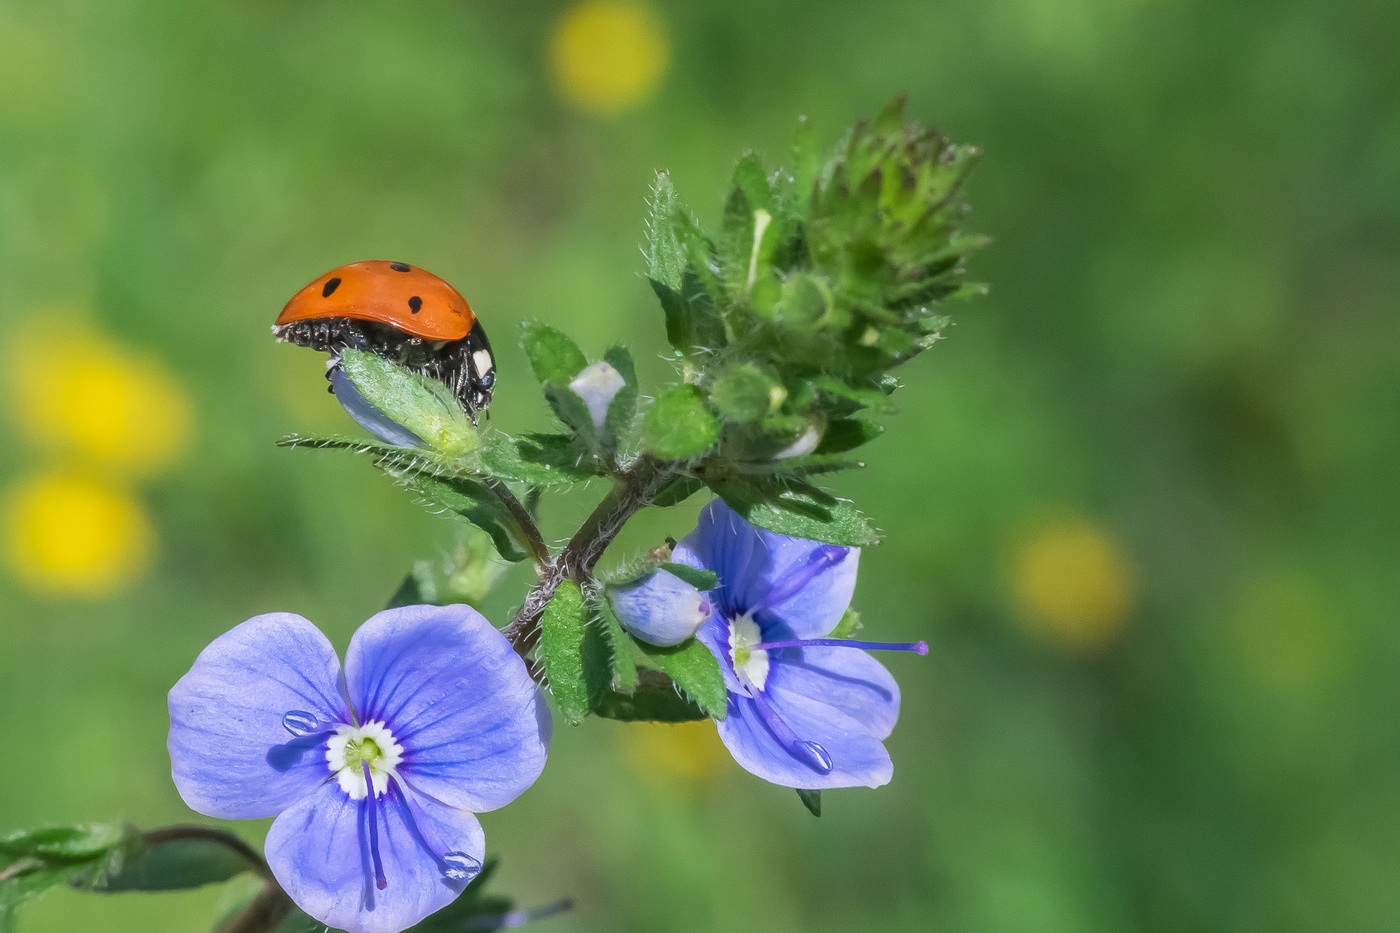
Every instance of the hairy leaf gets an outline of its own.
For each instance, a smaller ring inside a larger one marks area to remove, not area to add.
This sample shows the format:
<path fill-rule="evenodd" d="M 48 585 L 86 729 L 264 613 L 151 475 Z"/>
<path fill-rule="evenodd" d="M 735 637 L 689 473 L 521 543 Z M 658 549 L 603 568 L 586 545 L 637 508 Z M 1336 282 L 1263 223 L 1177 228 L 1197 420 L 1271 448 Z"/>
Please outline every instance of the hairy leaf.
<path fill-rule="evenodd" d="M 376 460 L 377 464 L 411 492 L 435 509 L 452 512 L 462 517 L 487 533 L 502 558 L 515 563 L 529 557 L 529 547 L 526 535 L 515 518 L 497 495 L 480 482 L 462 477 L 435 477 L 428 474 L 402 470 L 389 461 Z"/>
<path fill-rule="evenodd" d="M 633 654 L 634 650 L 632 639 L 627 635 L 607 598 L 599 598 L 591 601 L 609 643 L 611 672 L 611 686 L 614 691 L 630 695 L 635 689 L 638 682 L 638 671 Z"/>
<path fill-rule="evenodd" d="M 634 361 L 629 351 L 623 346 L 614 346 L 605 351 L 604 358 L 623 378 L 624 384 L 610 403 L 605 422 L 608 443 L 614 447 L 626 439 L 631 429 L 638 402 L 638 384 Z"/>
<path fill-rule="evenodd" d="M 399 366 L 374 353 L 347 348 L 341 352 L 340 366 L 366 400 L 393 420 L 421 438 L 433 448 L 451 456 L 460 456 L 476 449 L 480 442 L 475 428 L 451 391 L 442 383 Z"/>
<path fill-rule="evenodd" d="M 120 869 L 85 886 L 91 890 L 107 892 L 183 890 L 223 882 L 255 868 L 255 864 L 244 855 L 217 841 L 197 838 L 173 839 L 152 842 L 148 839 L 138 852 L 126 859 Z"/>
<path fill-rule="evenodd" d="M 665 648 L 637 642 L 650 663 L 670 677 L 678 685 L 712 718 L 721 719 L 725 717 L 727 702 L 727 689 L 717 660 L 709 648 L 693 637 L 680 645 Z"/>
<path fill-rule="evenodd" d="M 848 501 L 838 499 L 791 476 L 762 478 L 731 475 L 713 484 L 714 491 L 732 508 L 756 526 L 781 534 L 845 546 L 867 546 L 879 543 L 880 535 L 866 518 Z"/>
<path fill-rule="evenodd" d="M 718 585 L 718 576 L 713 572 L 694 568 L 684 564 L 667 561 L 658 565 L 658 569 L 666 571 L 699 590 L 704 591 L 712 589 Z"/>
<path fill-rule="evenodd" d="M 565 386 L 587 365 L 586 357 L 573 340 L 560 330 L 540 322 L 526 322 L 523 326 L 521 344 L 526 353 L 535 376 L 542 385 Z"/>
<path fill-rule="evenodd" d="M 705 487 L 703 480 L 690 476 L 678 476 L 667 483 L 655 497 L 652 504 L 658 507 L 667 507 L 680 504 L 692 495 Z"/>
<path fill-rule="evenodd" d="M 642 425 L 642 441 L 645 448 L 659 457 L 667 459 L 684 459 L 700 455 L 716 442 L 718 435 L 717 424 L 702 402 L 699 389 L 693 385 L 683 384 L 672 387 L 657 398 L 645 415 Z"/>
<path fill-rule="evenodd" d="M 710 398 L 717 411 L 727 419 L 737 422 L 747 422 L 759 419 L 781 404 L 786 393 L 780 384 L 754 363 L 738 363 L 725 368 L 716 378 L 711 388 Z"/>
<path fill-rule="evenodd" d="M 543 615 L 540 650 L 550 687 L 561 713 L 568 722 L 577 726 L 587 716 L 594 700 L 606 690 L 611 678 L 608 646 L 597 626 L 590 626 L 582 592 L 575 581 L 565 580 L 559 584 Z"/>
<path fill-rule="evenodd" d="M 626 722 L 649 721 L 671 723 L 703 720 L 709 718 L 695 702 L 681 692 L 671 678 L 656 670 L 643 670 L 639 672 L 637 687 L 629 694 L 613 690 L 604 692 L 595 702 L 593 712 L 602 717 Z"/>

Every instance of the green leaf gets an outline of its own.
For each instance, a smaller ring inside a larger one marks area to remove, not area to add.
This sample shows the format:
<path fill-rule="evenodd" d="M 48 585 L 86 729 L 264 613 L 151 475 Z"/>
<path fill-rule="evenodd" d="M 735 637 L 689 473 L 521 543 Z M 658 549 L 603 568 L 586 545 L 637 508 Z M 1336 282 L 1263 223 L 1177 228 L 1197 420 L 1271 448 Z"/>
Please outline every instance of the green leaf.
<path fill-rule="evenodd" d="M 638 684 L 630 694 L 614 691 L 605 691 L 594 703 L 593 710 L 598 716 L 625 722 L 647 721 L 671 723 L 703 720 L 709 718 L 695 702 L 680 692 L 673 680 L 661 672 L 653 670 L 640 670 L 638 677 Z"/>
<path fill-rule="evenodd" d="M 525 322 L 523 328 L 521 344 L 529 360 L 535 376 L 542 385 L 565 387 L 587 364 L 586 357 L 573 340 L 557 328 L 538 322 Z"/>
<path fill-rule="evenodd" d="M 425 602 L 417 579 L 414 573 L 407 573 L 385 607 L 387 609 L 397 608 L 409 605 L 417 605 Z"/>
<path fill-rule="evenodd" d="M 116 825 L 81 825 L 14 832 L 0 838 L 0 916 L 13 923 L 10 912 L 23 902 L 59 884 L 90 888 L 103 884 L 108 876 L 119 871 L 126 860 L 141 850 L 140 834 L 132 828 Z"/>
<path fill-rule="evenodd" d="M 669 173 L 658 171 L 648 203 L 647 239 L 646 254 L 648 278 L 672 290 L 679 291 L 688 261 L 688 244 L 683 232 L 689 224 Z"/>
<path fill-rule="evenodd" d="M 591 601 L 605 633 L 610 648 L 611 686 L 614 691 L 625 694 L 630 694 L 636 689 L 638 682 L 638 671 L 633 654 L 634 650 L 632 640 L 626 633 L 607 599 L 599 598 Z"/>
<path fill-rule="evenodd" d="M 546 399 L 557 417 L 568 427 L 584 448 L 591 452 L 599 448 L 600 439 L 586 402 L 577 392 L 567 386 L 545 385 L 543 389 Z"/>
<path fill-rule="evenodd" d="M 256 868 L 255 864 L 228 846 L 210 839 L 188 838 L 151 842 L 149 835 L 146 843 L 134 857 L 129 857 L 120 869 L 87 886 L 91 890 L 107 892 L 184 890 L 222 882 Z"/>
<path fill-rule="evenodd" d="M 822 809 L 822 794 L 820 790 L 798 788 L 797 793 L 805 807 L 816 817 L 820 817 Z"/>
<path fill-rule="evenodd" d="M 404 933 L 466 933 L 473 930 L 490 930 L 500 928 L 499 917 L 513 909 L 513 902 L 508 898 L 493 894 L 488 891 L 488 885 L 499 864 L 496 858 L 488 858 L 481 871 L 462 893 L 447 906 L 416 924 Z"/>
<path fill-rule="evenodd" d="M 718 576 L 714 572 L 694 568 L 684 564 L 669 561 L 658 564 L 658 569 L 666 571 L 699 590 L 704 591 L 712 589 L 718 585 Z"/>
<path fill-rule="evenodd" d="M 657 398 L 644 417 L 642 425 L 642 443 L 647 450 L 664 459 L 684 459 L 700 455 L 716 442 L 718 435 L 717 424 L 702 402 L 699 388 L 689 384 L 681 384 L 673 387 Z"/>
<path fill-rule="evenodd" d="M 411 431 L 435 449 L 451 456 L 460 456 L 476 449 L 480 442 L 472 422 L 448 387 L 440 382 L 397 365 L 374 353 L 347 348 L 340 355 L 340 367 L 369 402 L 396 422 Z"/>
<path fill-rule="evenodd" d="M 462 477 L 435 477 L 428 474 L 403 470 L 388 460 L 377 459 L 376 463 L 409 491 L 434 508 L 455 513 L 487 533 L 502 558 L 516 563 L 529 557 L 529 547 L 526 535 L 515 518 L 498 497 L 480 482 Z"/>
<path fill-rule="evenodd" d="M 759 419 L 781 405 L 786 393 L 782 386 L 760 367 L 752 363 L 738 363 L 726 367 L 716 378 L 711 388 L 710 399 L 717 411 L 727 419 L 737 422 L 749 422 Z"/>
<path fill-rule="evenodd" d="M 848 501 L 836 499 L 808 484 L 797 485 L 794 477 L 773 477 L 761 482 L 757 477 L 730 476 L 711 486 L 728 505 L 754 525 L 777 533 L 844 546 L 860 547 L 879 544 L 880 536 L 871 523 Z"/>
<path fill-rule="evenodd" d="M 483 469 L 498 479 L 542 488 L 566 488 L 599 474 L 601 468 L 594 458 L 580 456 L 581 452 L 571 437 L 561 434 L 528 434 L 520 438 L 512 438 L 502 434 L 488 433 L 479 458 Z"/>
<path fill-rule="evenodd" d="M 577 583 L 571 580 L 564 580 L 559 585 L 545 610 L 542 621 L 540 649 L 550 688 L 565 720 L 577 726 L 588 714 L 592 704 L 606 689 L 611 677 L 608 645 L 598 627 L 589 625 L 583 595 Z"/>
<path fill-rule="evenodd" d="M 636 412 L 638 397 L 638 385 L 634 362 L 630 353 L 624 346 L 613 346 L 604 353 L 604 361 L 612 365 L 624 379 L 624 386 L 617 392 L 609 406 L 605 424 L 608 441 L 613 447 L 626 438 L 630 431 Z"/>
<path fill-rule="evenodd" d="M 879 425 L 857 419 L 837 419 L 830 423 L 813 453 L 818 456 L 846 452 L 861 446 L 876 438 L 884 431 Z"/>
<path fill-rule="evenodd" d="M 697 639 L 692 638 L 678 646 L 664 648 L 636 642 L 650 663 L 666 674 L 690 696 L 703 711 L 713 718 L 724 719 L 727 706 L 727 689 L 717 660 L 709 648 Z"/>

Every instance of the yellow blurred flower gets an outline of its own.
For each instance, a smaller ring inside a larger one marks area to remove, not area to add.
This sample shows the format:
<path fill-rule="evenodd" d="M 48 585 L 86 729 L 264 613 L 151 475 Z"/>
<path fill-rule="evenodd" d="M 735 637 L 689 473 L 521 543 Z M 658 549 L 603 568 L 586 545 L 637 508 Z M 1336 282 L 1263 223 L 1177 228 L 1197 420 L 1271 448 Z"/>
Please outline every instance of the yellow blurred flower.
<path fill-rule="evenodd" d="M 637 105 L 654 92 L 668 64 L 669 44 L 662 24 L 643 5 L 623 0 L 585 0 L 567 9 L 556 24 L 551 42 L 550 57 L 557 89 L 562 97 L 585 110 L 600 114 L 613 114 Z"/>
<path fill-rule="evenodd" d="M 671 724 L 649 723 L 628 724 L 622 735 L 624 752 L 630 764 L 642 777 L 659 785 L 670 784 L 677 778 L 686 783 L 700 784 L 709 782 L 722 775 L 730 758 L 719 738 L 714 723 L 709 720 Z"/>
<path fill-rule="evenodd" d="M 1015 554 L 1011 570 L 1011 587 L 1026 630 L 1061 649 L 1077 653 L 1089 653 L 1102 647 L 1119 634 L 1133 605 L 1133 588 L 1130 564 L 1120 544 L 1109 532 L 1082 518 L 1065 518 L 1040 526 L 1025 536 Z"/>
<path fill-rule="evenodd" d="M 120 589 L 138 579 L 149 561 L 155 536 L 143 507 L 127 492 L 86 478 L 62 474 L 42 474 L 17 483 L 6 494 L 4 511 L 5 559 L 11 570 L 29 587 L 56 595 L 101 596 Z"/>
<path fill-rule="evenodd" d="M 77 454 L 133 474 L 150 475 L 169 467 L 187 447 L 191 428 L 191 407 L 181 387 L 167 371 L 152 359 L 142 358 L 95 334 L 80 334 L 59 339 L 35 331 L 19 336 L 10 349 L 9 392 L 15 417 L 23 433 L 36 445 L 69 454 Z M 45 320 L 75 316 L 58 310 L 45 313 Z"/>

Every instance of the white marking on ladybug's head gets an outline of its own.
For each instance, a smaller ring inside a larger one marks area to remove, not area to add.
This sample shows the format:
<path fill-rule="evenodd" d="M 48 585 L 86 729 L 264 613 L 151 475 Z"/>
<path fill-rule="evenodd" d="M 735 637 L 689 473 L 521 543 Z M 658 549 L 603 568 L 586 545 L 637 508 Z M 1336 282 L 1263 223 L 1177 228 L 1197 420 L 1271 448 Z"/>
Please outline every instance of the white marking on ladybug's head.
<path fill-rule="evenodd" d="M 478 375 L 483 376 L 491 372 L 494 367 L 494 361 L 490 352 L 484 349 L 475 351 L 472 355 L 472 359 L 477 371 Z"/>

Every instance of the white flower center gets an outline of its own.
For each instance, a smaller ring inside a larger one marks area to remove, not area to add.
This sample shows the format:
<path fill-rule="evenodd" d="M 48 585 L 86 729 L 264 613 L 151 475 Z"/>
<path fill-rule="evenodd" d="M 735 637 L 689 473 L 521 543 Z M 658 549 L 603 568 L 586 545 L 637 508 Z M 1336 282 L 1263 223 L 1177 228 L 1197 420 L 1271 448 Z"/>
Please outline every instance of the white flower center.
<path fill-rule="evenodd" d="M 383 722 L 376 721 L 357 726 L 342 724 L 336 726 L 336 734 L 329 738 L 326 755 L 327 763 L 343 791 L 353 800 L 364 800 L 368 792 L 365 774 L 367 764 L 377 798 L 387 791 L 389 778 L 403 758 L 403 749 Z"/>
<path fill-rule="evenodd" d="M 764 687 L 769 671 L 769 659 L 767 650 L 752 647 L 762 642 L 761 632 L 750 612 L 729 621 L 730 639 L 730 655 L 736 675 L 741 685 L 751 693 Z"/>

